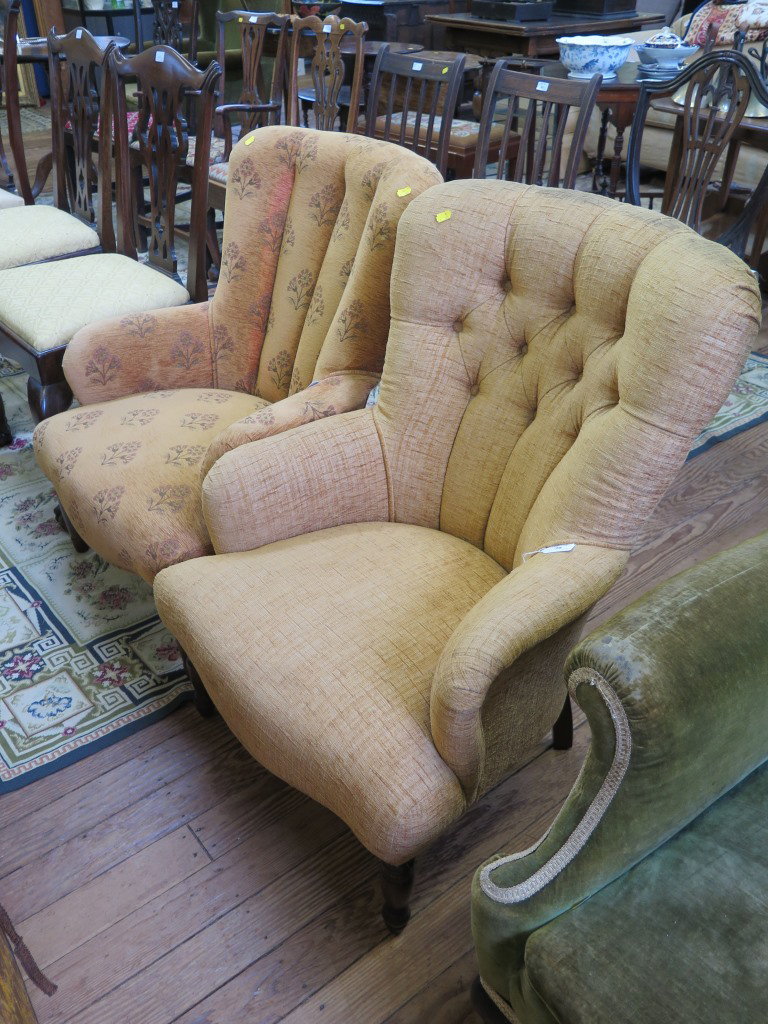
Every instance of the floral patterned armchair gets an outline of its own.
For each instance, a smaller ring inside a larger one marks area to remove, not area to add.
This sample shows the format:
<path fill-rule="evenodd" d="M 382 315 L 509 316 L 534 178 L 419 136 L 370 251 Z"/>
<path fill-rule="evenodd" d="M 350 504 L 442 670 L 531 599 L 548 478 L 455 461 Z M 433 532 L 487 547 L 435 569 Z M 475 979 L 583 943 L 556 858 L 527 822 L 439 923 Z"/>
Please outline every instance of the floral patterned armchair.
<path fill-rule="evenodd" d="M 357 137 L 297 128 L 271 127 L 250 134 L 232 150 L 220 280 L 211 302 L 99 322 L 77 333 L 63 361 L 66 376 L 81 407 L 51 418 L 34 433 L 37 460 L 57 490 L 65 520 L 77 545 L 89 545 L 107 560 L 151 580 L 166 565 L 212 551 L 202 513 L 200 481 L 222 454 L 248 441 L 345 410 L 363 407 L 381 372 L 390 319 L 389 286 L 397 222 L 412 198 L 442 179 L 431 164 L 398 147 Z"/>

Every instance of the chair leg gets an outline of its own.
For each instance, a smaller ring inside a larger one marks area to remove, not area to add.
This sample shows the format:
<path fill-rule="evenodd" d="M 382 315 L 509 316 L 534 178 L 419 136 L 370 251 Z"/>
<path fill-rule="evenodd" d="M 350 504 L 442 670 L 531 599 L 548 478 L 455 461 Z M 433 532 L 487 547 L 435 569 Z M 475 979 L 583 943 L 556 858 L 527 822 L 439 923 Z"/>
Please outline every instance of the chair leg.
<path fill-rule="evenodd" d="M 66 410 L 71 404 L 73 397 L 71 389 L 65 380 L 61 380 L 48 384 L 43 384 L 31 376 L 28 380 L 27 390 L 29 405 L 34 419 L 36 423 Z"/>
<path fill-rule="evenodd" d="M 204 718 L 210 718 L 216 714 L 217 710 L 206 689 L 204 684 L 195 667 L 190 660 L 187 654 L 182 649 L 182 661 L 186 672 L 193 685 L 195 693 L 195 705 L 200 715 Z"/>
<path fill-rule="evenodd" d="M 381 876 L 382 892 L 384 899 L 382 910 L 382 917 L 389 931 L 394 935 L 400 934 L 407 924 L 411 916 L 410 901 L 414 878 L 414 868 L 415 862 L 413 859 L 399 866 L 393 866 L 381 861 Z"/>
<path fill-rule="evenodd" d="M 54 515 L 56 520 L 60 527 L 68 533 L 74 548 L 77 553 L 86 553 L 89 549 L 89 545 L 79 534 L 59 503 L 54 507 Z"/>
<path fill-rule="evenodd" d="M 569 696 L 567 696 L 562 710 L 552 729 L 553 739 L 553 748 L 556 750 L 566 750 L 572 748 L 573 738 L 573 723 L 571 702 Z"/>
<path fill-rule="evenodd" d="M 3 401 L 0 396 L 0 446 L 4 446 L 9 445 L 12 441 L 12 433 L 8 424 Z"/>
<path fill-rule="evenodd" d="M 470 996 L 472 1007 L 485 1024 L 509 1024 L 508 1018 L 499 1009 L 491 999 L 481 984 L 479 976 L 474 981 L 471 988 Z"/>

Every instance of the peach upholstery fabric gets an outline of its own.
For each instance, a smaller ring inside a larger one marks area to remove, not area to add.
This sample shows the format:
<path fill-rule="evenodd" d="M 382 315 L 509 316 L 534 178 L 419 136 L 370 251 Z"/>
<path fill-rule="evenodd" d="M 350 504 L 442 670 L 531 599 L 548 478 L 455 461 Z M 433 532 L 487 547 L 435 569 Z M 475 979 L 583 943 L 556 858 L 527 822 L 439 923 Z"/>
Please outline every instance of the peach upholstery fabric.
<path fill-rule="evenodd" d="M 195 663 L 215 702 L 247 748 L 267 767 L 336 811 L 375 854 L 395 864 L 414 855 L 507 770 L 555 720 L 563 703 L 562 658 L 579 631 L 578 619 L 621 573 L 635 536 L 685 458 L 694 436 L 722 404 L 760 325 L 760 299 L 753 277 L 735 256 L 662 215 L 587 194 L 490 181 L 461 181 L 431 189 L 412 204 L 400 223 L 392 280 L 392 323 L 378 405 L 234 449 L 215 462 L 204 483 L 204 513 L 218 555 L 165 569 L 155 583 L 159 613 Z M 422 704 L 429 681 L 429 719 Z"/>
<path fill-rule="evenodd" d="M 102 556 L 151 580 L 162 565 L 211 551 L 201 509 L 200 477 L 218 457 L 236 446 L 304 422 L 363 406 L 381 371 L 389 323 L 389 282 L 398 218 L 415 196 L 442 179 L 428 162 L 397 147 L 357 137 L 298 128 L 269 127 L 250 134 L 231 153 L 220 280 L 211 302 L 95 324 L 78 333 L 67 350 L 63 368 L 78 400 L 99 423 L 93 431 L 74 427 L 84 410 L 63 413 L 36 434 L 36 455 L 80 535 Z M 116 475 L 123 490 L 112 516 L 99 515 L 97 497 L 114 488 Z M 107 444 L 120 446 L 121 458 L 107 456 Z M 158 495 L 165 487 L 169 496 L 158 506 Z"/>

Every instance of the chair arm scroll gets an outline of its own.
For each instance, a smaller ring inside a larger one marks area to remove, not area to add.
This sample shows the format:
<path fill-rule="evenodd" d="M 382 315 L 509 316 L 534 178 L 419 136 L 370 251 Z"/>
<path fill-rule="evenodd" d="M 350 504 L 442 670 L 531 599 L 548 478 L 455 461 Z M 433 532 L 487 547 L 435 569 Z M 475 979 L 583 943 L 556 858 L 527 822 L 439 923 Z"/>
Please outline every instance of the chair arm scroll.
<path fill-rule="evenodd" d="M 214 386 L 209 303 L 204 302 L 151 311 L 97 322 L 79 331 L 69 343 L 63 361 L 65 374 L 76 398 L 82 405 L 108 401 L 141 392 L 174 388 L 202 388 Z"/>
<path fill-rule="evenodd" d="M 484 705 L 493 683 L 504 673 L 507 687 L 514 681 L 506 676 L 520 657 L 574 622 L 606 592 L 625 567 L 627 552 L 578 544 L 573 549 L 549 554 L 542 552 L 522 563 L 498 584 L 466 615 L 447 644 L 436 667 L 431 694 L 431 733 L 441 755 L 459 777 L 470 799 L 476 797 L 481 780 L 486 752 L 483 719 Z M 553 723 L 562 704 L 561 665 L 568 647 L 557 643 L 543 656 L 535 677 L 525 685 L 536 685 L 537 720 L 524 723 L 534 743 Z M 569 635 L 563 638 L 570 645 L 575 638 Z M 559 664 L 548 664 L 554 656 Z"/>

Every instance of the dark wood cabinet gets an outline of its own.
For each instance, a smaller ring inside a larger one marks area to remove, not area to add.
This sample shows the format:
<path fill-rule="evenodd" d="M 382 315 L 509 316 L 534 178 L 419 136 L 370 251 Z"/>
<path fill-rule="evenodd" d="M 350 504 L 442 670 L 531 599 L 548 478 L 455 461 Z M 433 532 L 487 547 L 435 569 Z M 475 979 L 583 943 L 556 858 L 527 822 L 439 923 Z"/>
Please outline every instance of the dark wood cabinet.
<path fill-rule="evenodd" d="M 424 19 L 427 14 L 441 14 L 468 9 L 468 1 L 462 0 L 343 0 L 341 14 L 357 21 L 365 20 L 369 27 L 368 38 L 374 40 L 384 40 L 388 42 L 411 43 L 421 44 L 425 49 L 445 49 L 445 29 L 441 26 L 431 24 Z"/>

